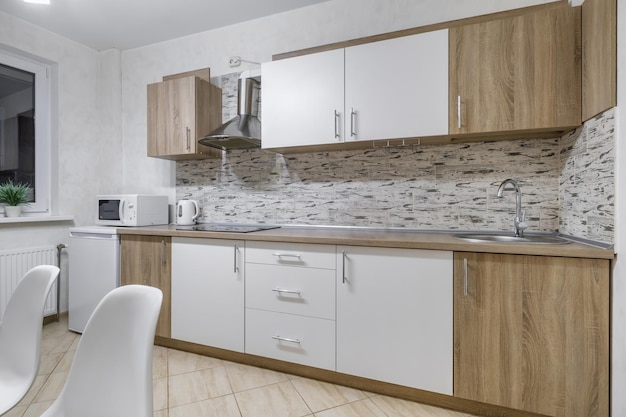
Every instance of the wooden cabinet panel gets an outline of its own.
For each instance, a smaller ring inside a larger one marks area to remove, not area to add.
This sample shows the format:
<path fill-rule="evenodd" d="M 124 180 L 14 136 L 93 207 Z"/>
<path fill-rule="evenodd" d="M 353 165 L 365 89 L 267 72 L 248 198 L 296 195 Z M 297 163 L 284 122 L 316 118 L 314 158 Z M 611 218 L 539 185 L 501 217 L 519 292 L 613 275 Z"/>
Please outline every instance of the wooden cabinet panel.
<path fill-rule="evenodd" d="M 147 98 L 148 102 L 147 119 L 148 156 L 175 160 L 204 158 L 217 156 L 221 156 L 221 152 L 198 144 L 197 140 L 221 125 L 221 89 L 200 78 L 193 76 L 170 79 L 166 81 L 147 85 Z"/>
<path fill-rule="evenodd" d="M 581 121 L 580 52 L 580 8 L 559 7 L 552 9 L 458 27 L 450 29 L 450 94 L 449 98 L 450 134 L 469 134 L 519 131 L 552 130 L 557 131 L 579 126 Z"/>
<path fill-rule="evenodd" d="M 602 112 L 617 105 L 617 0 L 586 0 L 582 6 L 582 120 L 585 121 Z"/>
<path fill-rule="evenodd" d="M 138 284 L 151 286 L 161 289 L 163 293 L 163 301 L 156 331 L 157 336 L 170 338 L 171 280 L 170 270 L 171 260 L 171 238 L 162 236 L 121 235 L 121 285 Z"/>
<path fill-rule="evenodd" d="M 454 396 L 552 416 L 608 416 L 609 313 L 609 261 L 600 260 L 493 254 L 455 253 L 454 354 Z"/>
<path fill-rule="evenodd" d="M 440 251 L 341 246 L 337 250 L 337 371 L 344 373 L 450 395 L 452 394 L 452 361 L 453 357 L 452 324 L 452 253 Z"/>

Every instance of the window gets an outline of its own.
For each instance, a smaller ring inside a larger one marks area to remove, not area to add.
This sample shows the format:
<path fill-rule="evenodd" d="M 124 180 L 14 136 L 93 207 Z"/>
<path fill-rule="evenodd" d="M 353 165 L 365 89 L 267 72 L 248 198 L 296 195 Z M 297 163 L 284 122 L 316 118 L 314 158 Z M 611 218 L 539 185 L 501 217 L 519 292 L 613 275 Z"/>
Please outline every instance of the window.
<path fill-rule="evenodd" d="M 51 140 L 50 107 L 50 89 L 49 68 L 46 64 L 0 49 L 0 182 L 12 181 L 16 183 L 24 183 L 29 185 L 33 191 L 30 204 L 24 208 L 24 212 L 43 213 L 50 213 L 51 168 L 50 159 Z"/>

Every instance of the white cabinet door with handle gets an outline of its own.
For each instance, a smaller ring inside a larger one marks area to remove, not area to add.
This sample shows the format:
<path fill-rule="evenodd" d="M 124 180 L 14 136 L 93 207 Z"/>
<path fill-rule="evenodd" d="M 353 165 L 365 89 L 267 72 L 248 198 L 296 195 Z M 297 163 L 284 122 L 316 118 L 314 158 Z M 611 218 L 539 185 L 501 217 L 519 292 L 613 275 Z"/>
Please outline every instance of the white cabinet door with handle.
<path fill-rule="evenodd" d="M 176 339 L 240 352 L 244 352 L 244 241 L 196 238 L 181 238 L 173 237 L 172 242 L 172 338 Z"/>
<path fill-rule="evenodd" d="M 338 246 L 337 254 L 337 371 L 344 373 L 407 386 L 452 396 L 453 383 L 453 252 L 425 250 Z"/>
<path fill-rule="evenodd" d="M 262 107 L 262 148 L 271 148 L 338 143 L 343 143 L 344 109 L 344 49 L 330 51 L 264 63 L 262 67 Z"/>
<path fill-rule="evenodd" d="M 448 134 L 448 29 L 434 31 L 345 48 L 345 141 L 408 138 L 419 136 L 435 136 Z"/>

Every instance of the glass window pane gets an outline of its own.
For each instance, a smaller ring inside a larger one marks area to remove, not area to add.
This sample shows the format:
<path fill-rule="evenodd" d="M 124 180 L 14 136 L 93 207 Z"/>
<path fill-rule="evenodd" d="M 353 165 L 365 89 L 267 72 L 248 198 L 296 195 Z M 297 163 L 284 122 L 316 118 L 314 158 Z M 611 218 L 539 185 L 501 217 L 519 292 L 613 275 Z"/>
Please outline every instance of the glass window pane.
<path fill-rule="evenodd" d="M 34 201 L 35 177 L 35 74 L 23 70 L 0 64 L 0 184 L 10 180 L 16 183 L 28 184 L 31 188 L 31 195 L 29 201 Z"/>

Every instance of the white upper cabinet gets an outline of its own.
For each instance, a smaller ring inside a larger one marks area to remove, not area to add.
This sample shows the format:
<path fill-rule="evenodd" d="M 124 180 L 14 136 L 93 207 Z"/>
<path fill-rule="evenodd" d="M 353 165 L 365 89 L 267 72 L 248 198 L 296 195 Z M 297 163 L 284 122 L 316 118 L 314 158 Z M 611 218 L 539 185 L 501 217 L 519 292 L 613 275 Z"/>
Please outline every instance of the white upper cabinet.
<path fill-rule="evenodd" d="M 444 135 L 448 134 L 448 29 L 435 31 L 270 62 L 262 65 L 263 100 L 262 119 L 262 148 L 282 148 L 344 143 L 358 141 L 394 139 Z"/>
<path fill-rule="evenodd" d="M 407 138 L 412 137 L 446 135 L 448 131 L 448 30 L 447 29 L 345 48 L 345 141 Z"/>
<path fill-rule="evenodd" d="M 270 148 L 338 143 L 343 141 L 344 75 L 344 49 L 335 50 L 266 63 L 262 65 L 262 148 Z"/>

